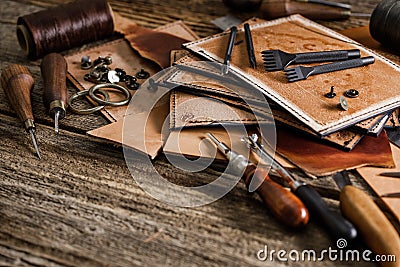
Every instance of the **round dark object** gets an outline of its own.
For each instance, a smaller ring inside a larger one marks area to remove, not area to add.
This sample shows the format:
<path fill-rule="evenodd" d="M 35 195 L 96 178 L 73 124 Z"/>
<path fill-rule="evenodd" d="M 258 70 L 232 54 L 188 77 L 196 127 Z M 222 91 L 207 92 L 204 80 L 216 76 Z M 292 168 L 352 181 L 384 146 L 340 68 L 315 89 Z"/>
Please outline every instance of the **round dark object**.
<path fill-rule="evenodd" d="M 336 95 L 336 93 L 334 93 L 334 88 L 335 90 L 334 86 L 331 86 L 331 88 L 330 92 L 329 92 L 324 95 L 326 98 L 334 98 Z"/>
<path fill-rule="evenodd" d="M 263 0 L 223 0 L 224 4 L 230 8 L 241 12 L 252 12 L 257 10 L 260 8 L 262 1 Z"/>
<path fill-rule="evenodd" d="M 330 98 L 334 98 L 336 95 L 336 93 L 332 92 L 328 92 L 330 93 L 327 93 L 326 92 L 325 97 Z"/>
<path fill-rule="evenodd" d="M 359 94 L 358 90 L 354 89 L 350 89 L 345 92 L 345 96 L 351 98 L 356 98 L 360 95 Z"/>
<path fill-rule="evenodd" d="M 149 72 L 146 71 L 142 68 L 140 71 L 135 74 L 136 78 L 141 79 L 147 79 L 149 76 L 150 78 L 150 76 Z"/>
<path fill-rule="evenodd" d="M 372 14 L 370 20 L 370 24 L 369 26 L 371 35 L 374 39 L 387 46 L 393 48 L 398 49 L 400 45 L 400 34 L 398 29 L 400 28 L 400 1 L 396 0 L 384 0 L 377 5 Z"/>
<path fill-rule="evenodd" d="M 82 69 L 86 70 L 91 68 L 92 66 L 92 62 L 89 56 L 83 56 L 81 59 L 81 69 Z"/>
<path fill-rule="evenodd" d="M 139 89 L 140 85 L 138 82 L 135 82 L 131 83 L 127 83 L 127 88 L 131 90 L 135 90 Z"/>

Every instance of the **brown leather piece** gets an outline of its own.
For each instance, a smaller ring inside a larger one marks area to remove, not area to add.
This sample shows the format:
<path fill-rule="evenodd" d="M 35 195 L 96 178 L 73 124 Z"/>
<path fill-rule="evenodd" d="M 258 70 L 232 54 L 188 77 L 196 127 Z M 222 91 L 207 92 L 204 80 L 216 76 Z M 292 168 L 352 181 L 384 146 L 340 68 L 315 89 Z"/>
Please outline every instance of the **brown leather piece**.
<path fill-rule="evenodd" d="M 400 90 L 397 86 L 400 82 L 400 69 L 372 51 L 367 50 L 343 36 L 304 18 L 298 15 L 252 26 L 253 41 L 258 64 L 255 70 L 250 67 L 247 60 L 247 54 L 243 31 L 239 28 L 236 45 L 233 50 L 231 70 L 254 82 L 269 98 L 273 98 L 284 108 L 310 127 L 323 135 L 352 125 L 358 122 L 392 109 L 400 104 Z M 293 83 L 288 83 L 283 72 L 265 72 L 260 52 L 267 49 L 279 49 L 289 52 L 301 52 L 344 49 L 354 49 L 359 47 L 362 57 L 372 55 L 377 59 L 375 63 L 366 67 L 323 74 L 310 77 L 306 80 Z M 211 60 L 222 62 L 224 57 L 226 45 L 229 37 L 228 32 L 213 36 L 184 45 L 189 49 Z M 331 85 L 335 85 L 337 95 L 342 95 L 348 88 L 355 88 L 362 92 L 359 98 L 348 99 L 349 110 L 344 111 L 337 108 L 338 98 L 328 99 L 323 96 L 329 89 Z"/>
<path fill-rule="evenodd" d="M 180 49 L 183 43 L 185 43 L 189 40 L 175 36 L 171 34 L 162 32 L 158 32 L 153 30 L 141 27 L 127 35 L 125 37 L 129 42 L 132 48 L 136 49 L 140 55 L 151 60 L 155 62 L 162 68 L 167 68 L 170 64 L 170 52 L 173 50 Z"/>
<path fill-rule="evenodd" d="M 378 174 L 385 172 L 400 172 L 400 165 L 397 163 L 398 167 L 389 169 L 381 168 L 368 167 L 358 168 L 357 171 L 379 196 L 384 194 L 395 193 L 400 192 L 400 179 L 381 176 Z M 381 197 L 382 201 L 387 205 L 394 214 L 400 222 L 400 198 L 395 198 Z M 399 164 L 400 161 L 400 148 L 396 147 L 395 145 L 391 145 L 394 161 Z"/>
<path fill-rule="evenodd" d="M 220 141 L 227 145 L 236 152 L 249 157 L 252 162 L 258 162 L 259 160 L 258 156 L 249 150 L 245 143 L 241 141 L 241 137 L 244 135 L 241 131 L 234 127 L 211 127 L 203 126 L 205 127 L 187 128 L 171 131 L 163 148 L 163 152 L 166 154 L 177 155 L 183 155 L 189 158 L 197 158 L 199 157 L 215 159 L 217 161 L 222 161 L 226 162 L 226 157 L 219 151 L 217 151 L 215 145 L 210 142 L 204 142 L 208 132 L 213 134 Z M 282 165 L 287 168 L 295 168 L 292 164 L 278 154 L 275 154 L 275 159 Z M 249 134 L 258 132 L 250 127 L 246 130 Z M 228 135 L 226 128 L 229 132 Z"/>
<path fill-rule="evenodd" d="M 177 92 L 175 91 L 171 93 L 170 102 L 170 128 L 177 128 L 201 126 L 224 125 L 233 125 L 237 124 L 252 125 L 259 123 L 267 123 L 271 120 L 261 118 L 257 120 L 254 114 L 243 109 L 239 109 L 232 106 L 228 106 L 226 103 L 212 97 L 203 96 L 205 97 L 197 96 L 183 92 Z"/>
<path fill-rule="evenodd" d="M 75 86 L 79 90 L 88 89 L 95 84 L 84 80 L 84 75 L 90 72 L 90 70 L 82 70 L 80 66 L 81 58 L 86 55 L 90 57 L 93 61 L 99 57 L 112 56 L 113 63 L 109 67 L 113 69 L 120 68 L 125 70 L 127 74 L 134 75 L 143 68 L 152 75 L 160 71 L 160 68 L 152 62 L 140 56 L 138 53 L 131 49 L 127 41 L 123 39 L 119 39 L 114 41 L 88 49 L 79 52 L 65 57 L 68 65 L 68 78 Z M 114 107 L 106 106 L 101 112 L 108 120 L 114 122 L 122 119 L 126 111 L 126 106 Z M 121 100 L 121 94 L 110 93 L 110 99 L 113 101 Z M 143 82 L 142 80 L 138 80 L 139 84 Z M 134 94 L 134 89 L 129 91 Z M 124 85 L 122 82 L 120 85 Z"/>
<path fill-rule="evenodd" d="M 144 113 L 145 112 L 126 116 L 126 121 L 129 122 L 129 126 L 125 123 L 124 119 L 118 121 L 96 129 L 86 133 L 89 135 L 111 141 L 117 144 L 122 144 L 125 146 L 132 148 L 149 155 L 153 159 L 157 156 L 166 138 L 162 134 L 162 128 L 163 122 L 166 118 L 169 112 L 169 103 L 167 102 L 155 108 L 154 108 L 150 114 Z M 136 125 L 145 125 L 145 131 L 136 129 Z M 123 136 L 124 127 L 130 127 L 129 129 L 125 128 L 125 132 L 129 130 L 131 134 Z"/>
<path fill-rule="evenodd" d="M 377 138 L 373 137 L 365 136 L 355 148 L 350 152 L 345 152 L 318 142 L 304 136 L 277 128 L 277 151 L 292 163 L 308 173 L 318 176 L 328 175 L 344 169 L 352 169 L 364 166 L 374 166 L 390 168 L 395 166 L 393 159 L 389 141 L 384 130 Z"/>
<path fill-rule="evenodd" d="M 112 57 L 113 63 L 109 66 L 113 69 L 117 67 L 125 70 L 127 74 L 134 75 L 143 68 L 152 75 L 160 71 L 160 67 L 148 59 L 140 56 L 137 52 L 132 49 L 127 41 L 123 39 L 118 39 L 89 49 L 83 50 L 79 52 L 65 57 L 68 65 L 68 78 L 78 90 L 83 90 L 88 89 L 94 84 L 84 80 L 83 76 L 91 70 L 82 70 L 80 67 L 80 61 L 82 57 L 86 55 L 91 57 L 93 61 L 100 56 L 104 57 L 108 55 Z M 196 34 L 191 31 L 182 21 L 177 21 L 163 26 L 156 29 L 156 31 L 163 31 L 172 35 L 180 35 L 190 40 L 194 40 L 198 38 Z M 109 121 L 114 122 L 122 119 L 126 111 L 126 106 L 116 107 L 111 107 L 107 106 L 101 112 Z M 129 33 L 129 29 L 136 29 L 136 34 L 141 31 L 144 27 L 135 27 L 136 24 L 130 20 L 120 16 L 118 13 L 114 13 L 115 18 L 118 22 L 119 27 L 118 29 L 121 33 L 125 31 Z M 112 101 L 116 101 L 120 99 L 120 95 L 111 93 L 110 98 Z M 143 80 L 138 80 L 139 84 L 143 82 Z M 131 93 L 133 94 L 136 92 L 131 89 Z"/>
<path fill-rule="evenodd" d="M 240 109 L 255 112 L 262 117 L 270 117 L 270 113 L 265 110 L 265 100 L 257 97 L 249 90 L 243 87 L 225 83 L 208 77 L 191 72 L 185 71 L 176 71 L 167 81 L 182 85 L 179 90 L 199 96 L 203 96 L 212 98 L 228 104 L 235 110 Z M 209 125 L 221 119 L 219 115 L 225 113 L 223 120 L 224 124 L 235 123 L 236 118 L 226 115 L 226 109 L 222 107 L 212 115 L 210 112 L 216 109 L 215 105 L 211 108 L 212 102 L 205 104 L 192 106 L 190 111 L 188 104 L 184 115 L 181 108 L 172 101 L 171 110 L 171 115 L 178 114 L 180 116 L 171 116 L 171 128 L 187 126 L 192 126 Z M 348 151 L 354 148 L 363 137 L 363 135 L 358 133 L 347 130 L 342 130 L 323 137 L 324 141 Z M 319 137 L 296 118 L 276 105 L 270 103 L 270 107 L 274 117 L 277 122 L 299 131 L 305 132 L 319 139 Z M 207 70 L 207 65 L 199 62 L 195 62 L 196 58 L 190 55 L 179 59 L 178 61 L 181 65 L 185 65 L 202 70 Z M 257 123 L 254 119 L 252 120 L 246 115 L 246 124 Z M 251 111 L 245 101 L 250 101 L 254 104 Z M 171 96 L 181 100 L 179 91 Z M 199 114 L 207 114 L 208 120 L 206 120 Z M 365 122 L 365 125 L 370 128 L 369 122 Z M 260 102 L 260 107 L 257 106 L 256 102 Z M 181 119 L 184 118 L 184 123 Z"/>

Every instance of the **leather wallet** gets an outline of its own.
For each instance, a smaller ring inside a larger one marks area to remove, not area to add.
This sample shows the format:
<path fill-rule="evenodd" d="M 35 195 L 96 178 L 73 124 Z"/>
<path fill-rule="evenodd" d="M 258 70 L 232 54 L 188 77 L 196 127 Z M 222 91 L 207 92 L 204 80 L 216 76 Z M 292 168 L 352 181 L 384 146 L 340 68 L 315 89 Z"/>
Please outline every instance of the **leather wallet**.
<path fill-rule="evenodd" d="M 397 85 L 400 81 L 400 68 L 394 63 L 340 34 L 298 15 L 288 17 L 251 26 L 255 52 L 258 64 L 256 69 L 252 69 L 247 62 L 247 54 L 243 30 L 239 28 L 233 51 L 230 70 L 256 86 L 265 95 L 322 136 L 350 126 L 372 117 L 396 109 L 400 104 L 400 90 Z M 279 49 L 289 52 L 307 52 L 344 49 L 359 49 L 362 56 L 372 56 L 376 59 L 374 64 L 361 68 L 323 74 L 310 77 L 306 80 L 289 83 L 282 72 L 266 72 L 262 64 L 261 51 L 269 49 Z M 222 63 L 228 41 L 229 34 L 225 32 L 183 45 L 188 49 L 209 60 Z M 337 107 L 338 98 L 328 99 L 323 96 L 329 89 L 331 85 L 335 86 L 338 95 L 342 95 L 347 89 L 354 88 L 360 91 L 360 97 L 353 99 L 348 99 L 349 108 L 346 112 Z"/>
<path fill-rule="evenodd" d="M 237 122 L 237 117 L 232 118 L 225 113 L 224 118 L 219 117 L 224 106 L 221 104 L 219 109 L 209 107 L 213 104 L 217 105 L 217 101 L 193 105 L 186 104 L 184 109 L 176 103 L 179 99 L 182 104 L 181 90 L 182 92 L 214 99 L 218 101 L 228 104 L 235 110 L 248 110 L 249 113 L 256 112 L 261 123 L 263 118 L 271 118 L 271 114 L 265 107 L 265 99 L 260 98 L 249 90 L 242 86 L 238 85 L 233 81 L 227 81 L 223 84 L 218 80 L 213 79 L 205 75 L 200 75 L 194 71 L 176 70 L 167 80 L 168 82 L 176 85 L 180 85 L 179 90 L 171 95 L 171 128 L 175 128 L 214 124 L 219 120 L 225 124 L 233 123 Z M 358 133 L 347 130 L 342 130 L 323 137 L 324 141 L 348 151 L 354 148 L 363 137 L 363 135 Z M 318 137 L 313 131 L 308 128 L 296 118 L 276 105 L 271 104 L 270 107 L 274 118 L 277 122 L 288 126 L 302 132 Z M 188 65 L 191 69 L 198 68 L 204 72 L 209 67 L 207 62 L 198 62 Z M 246 124 L 258 124 L 253 115 L 251 121 L 249 116 L 244 117 Z M 249 109 L 248 103 L 253 104 L 251 109 Z M 202 101 L 199 97 L 196 101 L 200 102 Z"/>

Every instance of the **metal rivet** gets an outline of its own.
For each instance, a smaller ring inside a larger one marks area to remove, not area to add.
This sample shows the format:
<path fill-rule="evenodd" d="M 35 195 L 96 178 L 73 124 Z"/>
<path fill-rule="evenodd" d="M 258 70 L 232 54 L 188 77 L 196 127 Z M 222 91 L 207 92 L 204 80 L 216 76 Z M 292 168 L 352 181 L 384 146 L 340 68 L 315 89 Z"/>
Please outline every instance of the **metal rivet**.
<path fill-rule="evenodd" d="M 348 110 L 349 106 L 348 107 L 348 102 L 346 100 L 343 96 L 340 96 L 340 103 L 338 105 L 340 108 L 346 111 Z"/>
<path fill-rule="evenodd" d="M 86 70 L 91 68 L 92 66 L 92 62 L 89 56 L 83 56 L 81 59 L 81 69 L 82 69 Z"/>
<path fill-rule="evenodd" d="M 150 76 L 149 72 L 145 71 L 144 68 L 140 68 L 142 69 L 134 75 L 139 79 L 146 79 Z"/>
<path fill-rule="evenodd" d="M 139 83 L 135 82 L 127 84 L 128 89 L 135 90 L 139 89 L 140 85 Z"/>
<path fill-rule="evenodd" d="M 350 98 L 357 98 L 359 96 L 359 92 L 355 89 L 350 89 L 345 92 L 345 96 L 349 97 Z"/>
<path fill-rule="evenodd" d="M 118 76 L 116 71 L 114 70 L 110 70 L 107 74 L 108 81 L 111 83 L 118 83 L 120 81 L 120 77 Z"/>
<path fill-rule="evenodd" d="M 331 86 L 331 88 L 330 92 L 326 93 L 325 96 L 325 97 L 330 98 L 334 98 L 336 95 L 336 93 L 334 93 L 334 88 L 335 90 L 334 86 Z"/>
<path fill-rule="evenodd" d="M 128 88 L 129 89 L 133 90 L 137 90 L 140 86 L 140 85 L 137 81 L 136 77 L 129 75 L 124 76 L 126 77 L 126 84 Z"/>
<path fill-rule="evenodd" d="M 112 64 L 112 60 L 111 56 L 106 56 L 104 59 L 104 63 L 107 65 L 111 65 Z"/>

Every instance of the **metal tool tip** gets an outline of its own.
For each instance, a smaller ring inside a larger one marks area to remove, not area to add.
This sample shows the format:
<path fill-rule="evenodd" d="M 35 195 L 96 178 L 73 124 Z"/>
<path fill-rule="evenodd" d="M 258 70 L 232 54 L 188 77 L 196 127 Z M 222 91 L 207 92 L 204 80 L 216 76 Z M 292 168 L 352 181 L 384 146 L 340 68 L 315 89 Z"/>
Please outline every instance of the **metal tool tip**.
<path fill-rule="evenodd" d="M 221 75 L 227 75 L 229 72 L 229 64 L 223 64 L 221 67 Z"/>
<path fill-rule="evenodd" d="M 207 135 L 214 143 L 218 144 L 219 142 L 215 136 L 211 133 L 207 133 Z"/>
<path fill-rule="evenodd" d="M 33 144 L 36 151 L 36 153 L 39 159 L 41 159 L 41 155 L 39 149 L 36 136 L 34 128 L 32 128 L 28 131 L 30 132 Z"/>
<path fill-rule="evenodd" d="M 54 116 L 55 126 L 55 133 L 58 134 L 59 132 L 59 123 L 60 111 L 56 111 L 54 114 L 55 118 Z"/>

